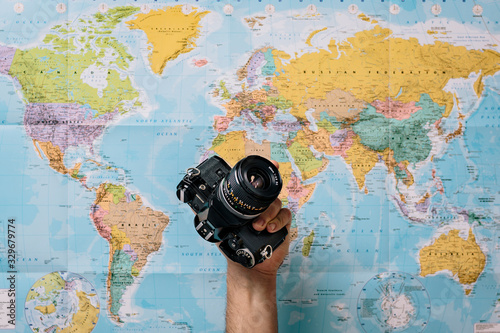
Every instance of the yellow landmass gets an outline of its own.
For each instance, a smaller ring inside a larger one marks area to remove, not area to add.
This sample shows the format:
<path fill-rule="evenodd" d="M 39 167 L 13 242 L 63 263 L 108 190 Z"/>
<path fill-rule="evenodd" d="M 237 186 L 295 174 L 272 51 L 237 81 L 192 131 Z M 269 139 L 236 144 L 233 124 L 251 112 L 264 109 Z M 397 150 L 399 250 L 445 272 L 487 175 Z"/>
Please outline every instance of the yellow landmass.
<path fill-rule="evenodd" d="M 271 149 L 270 142 L 265 140 L 260 144 L 258 144 L 246 137 L 246 133 L 243 131 L 235 131 L 224 135 L 219 135 L 213 142 L 212 150 L 225 160 L 229 165 L 233 166 L 240 160 L 250 155 L 256 155 L 261 156 L 267 159 L 271 159 Z"/>
<path fill-rule="evenodd" d="M 406 169 L 405 172 L 406 170 L 407 177 L 403 179 L 403 183 L 408 187 L 409 187 L 414 184 L 414 178 L 412 174 Z"/>
<path fill-rule="evenodd" d="M 59 273 L 55 272 L 46 275 L 41 279 L 37 280 L 28 293 L 26 300 L 26 302 L 33 300 L 39 296 L 39 295 L 35 290 L 41 287 L 45 288 L 44 289 L 44 293 L 48 295 L 56 291 L 63 290 L 66 284 L 66 283 Z"/>
<path fill-rule="evenodd" d="M 384 100 L 388 98 L 406 103 L 419 101 L 421 94 L 426 93 L 440 106 L 446 106 L 444 116 L 448 116 L 454 106 L 453 93 L 442 90 L 451 78 L 467 78 L 472 73 L 481 73 L 481 78 L 475 86 L 477 94 L 482 91 L 482 81 L 485 76 L 492 75 L 500 70 L 500 53 L 490 50 L 469 50 L 462 46 L 454 46 L 448 43 L 437 41 L 433 44 L 421 45 L 416 38 L 405 39 L 392 37 L 392 30 L 376 26 L 371 30 L 359 32 L 353 37 L 338 43 L 332 40 L 327 49 L 305 54 L 293 59 L 283 52 L 274 50 L 276 71 L 281 75 L 273 77 L 273 84 L 286 99 L 294 102 L 290 113 L 301 119 L 305 119 L 306 105 L 304 101 L 311 99 L 324 100 L 327 93 L 337 88 L 352 93 L 355 98 L 370 103 L 376 100 Z"/>
<path fill-rule="evenodd" d="M 111 246 L 111 253 L 113 253 L 118 250 L 123 250 L 123 248 L 125 244 L 129 244 L 129 246 L 131 242 L 126 233 L 118 229 L 117 225 L 112 225 L 111 230 L 111 238 L 110 242 Z M 105 223 L 108 224 L 110 223 Z"/>
<path fill-rule="evenodd" d="M 359 136 L 355 136 L 353 140 L 353 144 L 346 152 L 347 157 L 345 159 L 346 163 L 350 165 L 357 183 L 360 190 L 365 186 L 365 177 L 367 173 L 371 171 L 378 161 L 378 157 L 377 153 L 367 148 L 361 144 Z M 369 189 L 365 188 L 365 192 L 367 193 Z"/>
<path fill-rule="evenodd" d="M 481 97 L 482 93 L 484 89 L 483 76 L 483 74 L 481 74 L 475 82 L 473 86 L 475 91 L 478 98 Z"/>
<path fill-rule="evenodd" d="M 103 210 L 108 211 L 110 210 L 110 204 L 114 202 L 114 197 L 112 193 L 107 191 L 106 190 L 106 184 L 101 184 L 97 190 L 96 191 L 96 197 L 95 204 L 98 204 Z"/>
<path fill-rule="evenodd" d="M 314 46 L 311 43 L 312 38 L 317 34 L 328 29 L 327 28 L 326 26 L 325 28 L 319 29 L 312 32 L 308 37 L 305 43 L 309 46 Z"/>
<path fill-rule="evenodd" d="M 53 146 L 52 142 L 41 142 L 33 139 L 33 143 L 40 157 L 43 158 L 38 148 L 39 147 L 42 151 L 49 161 L 49 166 L 54 170 L 62 174 L 68 174 L 69 172 L 65 166 L 63 161 L 64 155 L 58 146 Z"/>
<path fill-rule="evenodd" d="M 420 250 L 420 260 L 421 276 L 432 274 L 445 270 L 451 271 L 454 276 L 457 276 L 460 283 L 468 285 L 476 282 L 478 278 L 483 271 L 485 266 L 486 258 L 476 241 L 475 236 L 470 228 L 468 238 L 469 239 L 465 240 L 459 236 L 459 230 L 453 230 L 449 231 L 448 235 L 442 234 L 432 245 L 425 247 Z"/>
<path fill-rule="evenodd" d="M 92 159 L 88 159 L 87 161 L 91 162 L 99 166 L 102 166 L 102 164 Z"/>
<path fill-rule="evenodd" d="M 309 235 L 310 236 L 305 237 L 303 241 L 302 255 L 305 257 L 308 257 L 310 253 L 311 248 L 314 240 L 315 234 L 313 229 Z"/>
<path fill-rule="evenodd" d="M 288 148 L 288 152 L 289 151 L 297 167 L 300 171 L 302 180 L 304 181 L 311 178 L 316 176 L 328 166 L 329 160 L 323 157 L 321 158 L 316 158 L 313 153 L 309 147 L 309 142 L 304 139 L 297 136 L 296 140 L 293 141 Z"/>
<path fill-rule="evenodd" d="M 244 19 L 248 26 L 253 29 L 256 25 L 261 26 L 264 24 L 261 22 L 267 18 L 264 16 L 254 16 L 256 17 L 246 18 Z"/>
<path fill-rule="evenodd" d="M 302 180 L 307 180 L 317 175 L 325 169 L 329 163 L 328 159 L 324 158 L 316 158 L 313 153 L 313 151 L 308 147 L 313 146 L 317 151 L 322 152 L 328 155 L 333 155 L 334 151 L 329 143 L 330 142 L 329 138 L 331 133 L 325 128 L 319 128 L 316 132 L 311 130 L 304 126 L 302 130 L 298 131 L 296 136 L 290 144 L 288 150 L 293 158 L 296 165 L 301 173 Z"/>
<path fill-rule="evenodd" d="M 417 204 L 421 204 L 425 202 L 428 198 L 430 198 L 431 195 L 427 192 L 417 203 Z"/>
<path fill-rule="evenodd" d="M 50 304 L 46 306 L 37 306 L 34 308 L 43 314 L 43 315 L 47 315 L 55 312 L 56 310 L 56 308 L 54 304 Z"/>
<path fill-rule="evenodd" d="M 209 11 L 198 12 L 194 6 L 192 11 L 188 14 L 182 13 L 182 5 L 178 5 L 173 7 L 166 7 L 165 9 L 151 10 L 148 14 L 141 13 L 137 15 L 136 19 L 127 22 L 129 29 L 138 29 L 144 31 L 148 39 L 150 53 L 149 58 L 152 71 L 157 74 L 162 74 L 167 63 L 175 59 L 182 54 L 190 52 L 196 45 L 196 41 L 200 35 L 200 21 Z"/>
<path fill-rule="evenodd" d="M 243 131 L 234 131 L 236 132 L 231 132 L 225 135 L 220 135 L 213 141 L 213 145 L 211 149 L 224 159 L 229 165 L 233 166 L 240 160 L 246 157 L 245 150 L 246 133 Z"/>
<path fill-rule="evenodd" d="M 461 110 L 459 102 L 459 99 L 455 91 L 453 94 L 455 101 L 455 105 L 456 105 L 458 110 L 460 111 Z M 464 118 L 460 118 L 458 119 L 462 119 Z"/>
<path fill-rule="evenodd" d="M 463 127 L 462 123 L 459 123 L 459 125 L 457 129 L 452 133 L 448 134 L 445 139 L 446 142 L 448 142 L 454 138 L 463 134 Z"/>
<path fill-rule="evenodd" d="M 92 305 L 88 296 L 85 292 L 81 291 L 77 291 L 77 296 L 79 300 L 78 310 L 73 316 L 71 321 L 71 325 L 62 330 L 57 332 L 64 333 L 78 333 L 91 332 L 94 328 L 98 320 L 100 310 L 101 309 Z"/>

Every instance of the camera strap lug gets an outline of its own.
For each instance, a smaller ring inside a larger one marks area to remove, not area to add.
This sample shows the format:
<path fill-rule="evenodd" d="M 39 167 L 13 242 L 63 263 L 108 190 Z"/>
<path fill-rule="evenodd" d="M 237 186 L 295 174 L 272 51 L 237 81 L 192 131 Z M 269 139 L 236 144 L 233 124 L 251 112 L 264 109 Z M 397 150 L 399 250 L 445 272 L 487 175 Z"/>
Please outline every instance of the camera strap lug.
<path fill-rule="evenodd" d="M 189 179 L 191 179 L 195 177 L 200 175 L 201 173 L 201 171 L 197 168 L 188 168 L 186 172 Z"/>
<path fill-rule="evenodd" d="M 272 246 L 268 244 L 260 253 L 263 258 L 267 259 L 271 258 L 273 251 Z"/>

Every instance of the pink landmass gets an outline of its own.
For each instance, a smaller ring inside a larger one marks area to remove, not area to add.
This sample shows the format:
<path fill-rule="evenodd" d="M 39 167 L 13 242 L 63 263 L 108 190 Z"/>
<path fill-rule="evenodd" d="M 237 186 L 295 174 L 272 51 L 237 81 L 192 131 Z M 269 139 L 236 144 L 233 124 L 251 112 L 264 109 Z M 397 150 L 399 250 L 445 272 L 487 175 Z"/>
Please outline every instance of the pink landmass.
<path fill-rule="evenodd" d="M 202 67 L 206 65 L 208 62 L 208 60 L 204 59 L 194 59 L 193 62 L 194 66 L 198 67 Z"/>
<path fill-rule="evenodd" d="M 376 108 L 376 112 L 383 114 L 387 118 L 391 118 L 395 119 L 400 120 L 408 119 L 414 113 L 422 109 L 419 107 L 415 106 L 415 102 L 404 103 L 387 98 L 384 102 L 377 100 L 372 103 L 372 106 Z"/>
<path fill-rule="evenodd" d="M 439 178 L 441 177 L 436 176 L 436 170 L 434 169 L 432 169 L 432 177 L 434 181 L 436 189 L 440 194 L 444 194 L 444 187 L 441 179 Z"/>
<path fill-rule="evenodd" d="M 92 149 L 94 141 L 102 134 L 105 126 L 114 116 L 117 112 L 103 115 L 95 119 L 88 108 L 78 104 L 72 103 L 31 103 L 27 105 L 24 119 L 24 123 L 27 134 L 32 138 L 41 142 L 52 142 L 53 145 L 59 147 L 63 154 L 68 147 L 83 145 L 88 146 Z"/>
<path fill-rule="evenodd" d="M 274 118 L 274 117 L 276 113 L 276 107 L 273 105 L 265 105 L 260 108 L 261 113 L 262 117 L 266 119 L 269 118 Z"/>
<path fill-rule="evenodd" d="M 330 142 L 332 147 L 334 151 L 334 155 L 338 155 L 347 158 L 346 151 L 352 147 L 353 143 L 353 139 L 355 135 L 353 131 L 345 129 L 339 130 L 330 136 Z"/>
<path fill-rule="evenodd" d="M 434 124 L 435 128 L 438 129 L 439 129 L 439 127 L 441 123 L 442 119 L 441 118 L 437 120 Z"/>
<path fill-rule="evenodd" d="M 301 185 L 301 181 L 298 177 L 294 176 L 292 176 L 287 186 L 287 189 L 290 197 L 294 199 L 299 199 L 307 196 L 309 191 L 303 187 Z"/>
<path fill-rule="evenodd" d="M 101 208 L 97 205 L 93 206 L 91 210 L 90 217 L 92 221 L 93 221 L 100 236 L 109 241 L 111 240 L 111 228 L 107 225 L 103 223 L 103 217 L 109 213 L 105 210 Z"/>
<path fill-rule="evenodd" d="M 0 45 L 0 74 L 8 75 L 9 70 L 16 51 L 16 49 L 14 48 L 3 46 Z"/>
<path fill-rule="evenodd" d="M 70 291 L 75 290 L 76 287 L 77 289 L 76 282 L 74 281 L 66 281 L 65 285 L 64 286 L 64 290 Z"/>
<path fill-rule="evenodd" d="M 214 119 L 214 127 L 217 132 L 222 132 L 226 130 L 229 126 L 230 122 L 231 124 L 232 119 L 224 116 L 215 116 Z"/>
<path fill-rule="evenodd" d="M 87 182 L 86 184 L 87 178 L 85 175 L 84 177 L 80 179 L 81 184 L 85 187 L 87 187 Z"/>
<path fill-rule="evenodd" d="M 270 87 L 273 87 L 274 86 L 272 81 L 270 80 L 266 80 L 263 85 Z"/>

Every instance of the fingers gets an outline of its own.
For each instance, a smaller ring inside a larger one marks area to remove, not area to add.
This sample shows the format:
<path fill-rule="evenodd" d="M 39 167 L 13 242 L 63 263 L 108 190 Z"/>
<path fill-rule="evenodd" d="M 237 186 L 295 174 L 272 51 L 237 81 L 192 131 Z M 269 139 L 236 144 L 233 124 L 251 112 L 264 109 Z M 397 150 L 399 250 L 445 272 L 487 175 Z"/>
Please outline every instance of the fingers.
<path fill-rule="evenodd" d="M 276 167 L 277 168 L 279 169 L 279 163 L 277 161 L 271 160 L 271 161 Z"/>
<path fill-rule="evenodd" d="M 292 215 L 289 209 L 285 208 L 284 208 L 279 211 L 279 212 L 277 216 L 267 225 L 267 231 L 271 232 L 275 232 L 281 229 L 286 226 L 289 230 L 291 223 Z"/>
<path fill-rule="evenodd" d="M 281 208 L 281 200 L 276 199 L 267 210 L 263 213 L 259 217 L 253 224 L 254 230 L 261 231 L 265 229 L 270 232 L 275 232 L 281 229 L 286 226 L 291 224 L 292 215 L 289 209 Z"/>
<path fill-rule="evenodd" d="M 261 231 L 267 228 L 268 232 L 274 232 L 279 230 L 291 222 L 291 212 L 287 209 L 282 209 L 282 203 L 280 199 L 276 199 L 268 208 L 268 209 L 259 216 L 253 223 L 253 228 L 258 231 Z M 279 169 L 279 162 L 272 160 L 270 161 Z"/>
<path fill-rule="evenodd" d="M 269 222 L 278 214 L 281 208 L 282 204 L 280 199 L 276 199 L 268 208 L 268 209 L 261 214 L 253 223 L 253 226 L 255 230 L 260 231 L 264 230 Z"/>

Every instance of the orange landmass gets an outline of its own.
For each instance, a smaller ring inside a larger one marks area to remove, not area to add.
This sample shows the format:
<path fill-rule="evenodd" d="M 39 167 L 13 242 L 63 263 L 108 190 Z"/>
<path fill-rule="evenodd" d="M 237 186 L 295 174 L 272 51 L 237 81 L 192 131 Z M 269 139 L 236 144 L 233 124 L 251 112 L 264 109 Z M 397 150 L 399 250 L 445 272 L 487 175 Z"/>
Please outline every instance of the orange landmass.
<path fill-rule="evenodd" d="M 464 239 L 459 236 L 459 230 L 450 230 L 448 235 L 442 233 L 436 241 L 432 244 L 421 249 L 419 254 L 420 260 L 421 276 L 425 276 L 446 270 L 452 272 L 453 276 L 458 277 L 459 283 L 467 285 L 475 283 L 480 275 L 483 271 L 486 263 L 486 257 L 480 248 L 471 229 L 469 229 L 468 239 Z"/>
<path fill-rule="evenodd" d="M 38 148 L 39 147 L 43 152 L 49 161 L 49 166 L 54 170 L 62 174 L 68 174 L 69 172 L 65 166 L 63 161 L 64 155 L 58 146 L 54 146 L 51 142 L 41 142 L 33 139 L 33 143 L 40 157 L 43 158 Z"/>

